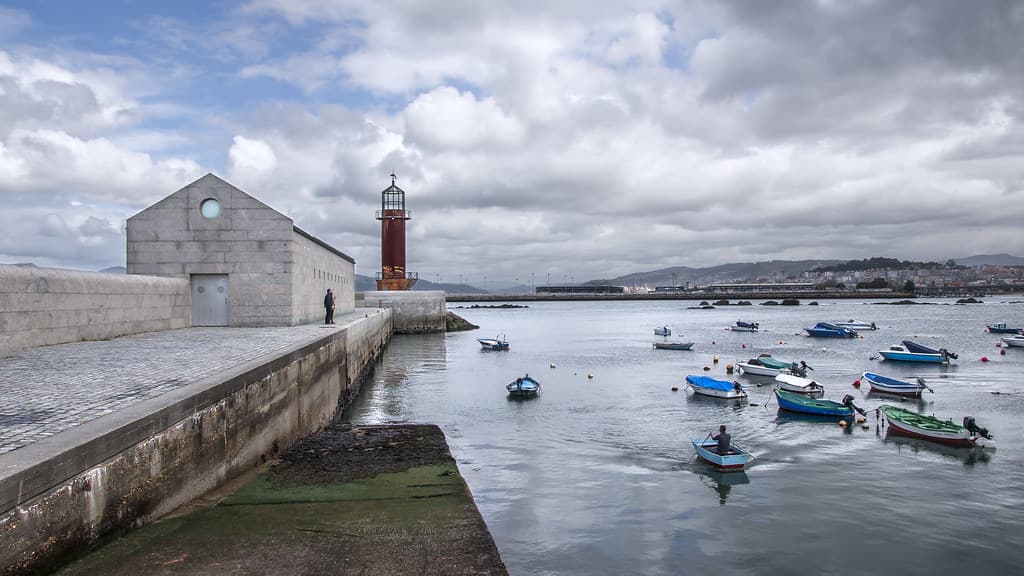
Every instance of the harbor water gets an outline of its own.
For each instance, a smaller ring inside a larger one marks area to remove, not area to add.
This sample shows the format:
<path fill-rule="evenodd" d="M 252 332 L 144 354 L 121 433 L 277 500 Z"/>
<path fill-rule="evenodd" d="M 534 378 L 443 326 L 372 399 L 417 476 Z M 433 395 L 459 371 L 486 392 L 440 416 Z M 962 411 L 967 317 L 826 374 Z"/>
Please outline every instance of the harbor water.
<path fill-rule="evenodd" d="M 936 305 L 897 306 L 848 301 L 821 301 L 819 306 L 734 306 L 705 310 L 686 309 L 693 302 L 540 302 L 518 309 L 460 309 L 455 311 L 481 328 L 473 332 L 395 337 L 360 397 L 342 417 L 356 423 L 418 422 L 439 424 L 512 575 L 727 574 L 1020 574 L 1024 553 L 1024 348 L 996 348 L 1000 336 L 985 332 L 986 322 L 1024 326 L 1024 303 L 998 297 L 970 306 L 935 299 Z M 761 354 L 808 363 L 831 400 L 849 393 L 868 413 L 866 428 L 778 414 L 769 379 L 726 374 L 726 366 Z M 876 421 L 876 408 L 886 402 L 959 422 L 968 414 L 995 434 L 996 450 L 954 449 L 892 435 Z M 720 474 L 694 459 L 690 440 L 703 438 L 724 423 L 735 441 L 758 458 L 744 473 Z M 852 386 L 864 370 L 907 379 L 921 375 L 932 390 L 920 402 L 880 396 Z M 877 351 L 907 338 L 960 355 L 950 367 L 877 360 Z M 683 385 L 687 373 L 740 381 L 750 393 L 746 402 L 697 397 Z M 850 340 L 809 338 L 801 331 L 818 321 L 873 320 L 879 329 Z M 525 401 L 507 399 L 505 384 L 526 373 L 542 382 L 542 395 Z M 507 337 L 510 351 L 482 351 L 475 338 Z M 654 350 L 653 341 L 694 341 L 693 351 Z M 761 323 L 757 333 L 726 331 L 737 320 Z M 653 336 L 654 327 L 670 326 L 671 337 Z"/>

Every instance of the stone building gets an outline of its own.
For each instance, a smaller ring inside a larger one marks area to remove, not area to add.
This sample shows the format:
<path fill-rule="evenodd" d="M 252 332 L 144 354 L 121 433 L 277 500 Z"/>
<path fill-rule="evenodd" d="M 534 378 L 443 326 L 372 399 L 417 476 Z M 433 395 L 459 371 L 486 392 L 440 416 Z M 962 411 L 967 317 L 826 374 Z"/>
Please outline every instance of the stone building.
<path fill-rule="evenodd" d="M 323 297 L 329 287 L 336 295 L 336 313 L 343 314 L 354 309 L 354 259 L 295 226 L 292 220 L 213 174 L 208 174 L 128 219 L 127 224 L 127 273 L 180 278 L 189 280 L 191 296 L 191 325 L 196 326 L 282 326 L 308 323 L 323 319 Z"/>

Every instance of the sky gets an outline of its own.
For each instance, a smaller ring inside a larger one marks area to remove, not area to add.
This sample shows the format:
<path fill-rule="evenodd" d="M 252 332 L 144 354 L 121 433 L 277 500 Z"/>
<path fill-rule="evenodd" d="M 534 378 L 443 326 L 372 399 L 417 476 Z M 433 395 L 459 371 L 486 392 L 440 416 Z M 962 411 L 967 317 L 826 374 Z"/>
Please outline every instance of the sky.
<path fill-rule="evenodd" d="M 582 281 L 674 266 L 698 267 L 744 261 L 886 257 L 933 261 L 991 252 L 1024 255 L 1024 57 L 1024 3 L 1011 1 L 907 0 L 726 1 L 480 0 L 267 0 L 150 2 L 143 0 L 0 0 L 0 262 L 95 270 L 125 264 L 125 219 L 211 171 L 293 219 L 298 226 L 356 258 L 356 273 L 372 275 L 380 268 L 380 227 L 374 216 L 393 172 L 407 195 L 408 269 L 431 281 L 495 284 Z"/>

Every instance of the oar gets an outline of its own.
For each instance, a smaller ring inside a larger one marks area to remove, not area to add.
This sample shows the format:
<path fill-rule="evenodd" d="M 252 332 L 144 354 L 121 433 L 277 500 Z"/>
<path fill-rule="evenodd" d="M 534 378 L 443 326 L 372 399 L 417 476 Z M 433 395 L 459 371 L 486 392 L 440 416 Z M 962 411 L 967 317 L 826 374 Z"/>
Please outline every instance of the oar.
<path fill-rule="evenodd" d="M 917 383 L 921 386 L 926 389 L 930 392 L 934 393 L 934 390 L 929 387 L 925 384 L 925 380 L 921 377 L 917 377 Z"/>

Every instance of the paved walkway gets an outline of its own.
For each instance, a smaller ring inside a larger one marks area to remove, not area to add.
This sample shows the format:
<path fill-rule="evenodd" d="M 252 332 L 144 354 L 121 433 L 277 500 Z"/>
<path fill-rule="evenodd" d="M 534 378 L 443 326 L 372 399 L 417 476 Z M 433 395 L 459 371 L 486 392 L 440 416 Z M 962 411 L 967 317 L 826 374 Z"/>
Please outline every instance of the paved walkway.
<path fill-rule="evenodd" d="M 14 357 L 0 359 L 0 454 L 4 454 L 144 400 L 150 399 L 266 354 L 320 337 L 328 331 L 364 317 L 365 310 L 337 317 L 335 326 L 329 327 L 317 324 L 275 328 L 192 328 L 128 336 L 105 341 L 81 342 L 37 348 L 25 351 Z"/>

